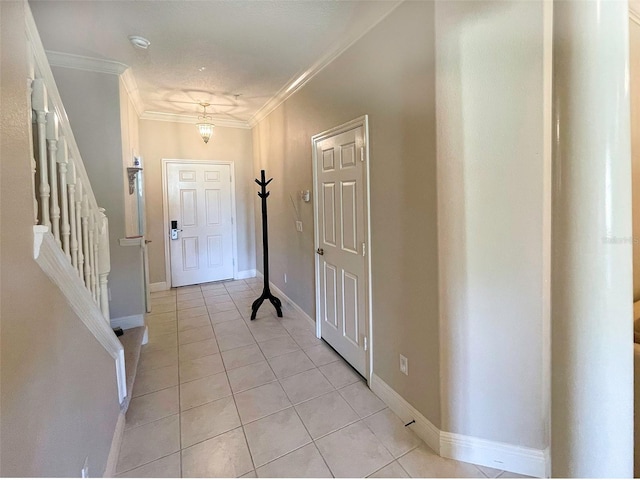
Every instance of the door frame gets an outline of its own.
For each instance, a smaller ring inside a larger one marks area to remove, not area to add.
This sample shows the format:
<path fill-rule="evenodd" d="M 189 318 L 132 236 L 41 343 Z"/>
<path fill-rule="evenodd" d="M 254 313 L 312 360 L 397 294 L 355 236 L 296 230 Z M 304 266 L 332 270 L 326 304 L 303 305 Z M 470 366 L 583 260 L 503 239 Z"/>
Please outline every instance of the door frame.
<path fill-rule="evenodd" d="M 322 327 L 320 305 L 320 258 L 315 252 L 319 247 L 320 243 L 319 222 L 319 203 L 317 169 L 318 162 L 317 153 L 317 144 L 324 139 L 340 134 L 358 127 L 363 127 L 364 133 L 364 173 L 365 179 L 364 200 L 365 242 L 367 247 L 365 266 L 365 319 L 367 343 L 365 377 L 368 384 L 370 384 L 373 372 L 373 333 L 372 310 L 372 260 L 370 206 L 370 147 L 368 115 L 364 115 L 355 119 L 312 136 L 311 142 L 312 146 L 314 217 L 314 247 L 316 331 L 317 338 L 321 338 Z"/>
<path fill-rule="evenodd" d="M 172 288 L 172 279 L 171 275 L 169 217 L 167 175 L 167 168 L 169 164 L 193 164 L 218 165 L 227 165 L 230 167 L 231 179 L 231 202 L 232 224 L 232 239 L 233 273 L 234 280 L 238 275 L 237 248 L 237 221 L 236 200 L 235 177 L 235 165 L 234 161 L 192 159 L 179 159 L 163 158 L 162 161 L 163 216 L 164 247 L 165 263 L 165 280 L 168 289 Z"/>

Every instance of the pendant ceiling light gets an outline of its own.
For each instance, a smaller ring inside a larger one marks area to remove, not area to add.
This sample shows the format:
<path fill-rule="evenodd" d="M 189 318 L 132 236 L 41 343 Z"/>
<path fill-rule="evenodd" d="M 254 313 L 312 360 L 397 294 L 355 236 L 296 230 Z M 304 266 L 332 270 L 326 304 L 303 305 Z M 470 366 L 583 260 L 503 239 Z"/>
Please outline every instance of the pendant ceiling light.
<path fill-rule="evenodd" d="M 211 116 L 207 115 L 206 108 L 211 105 L 207 103 L 202 103 L 200 104 L 203 108 L 203 114 L 198 117 L 198 122 L 196 125 L 203 140 L 206 144 L 209 140 L 213 133 L 214 126 L 211 122 Z"/>

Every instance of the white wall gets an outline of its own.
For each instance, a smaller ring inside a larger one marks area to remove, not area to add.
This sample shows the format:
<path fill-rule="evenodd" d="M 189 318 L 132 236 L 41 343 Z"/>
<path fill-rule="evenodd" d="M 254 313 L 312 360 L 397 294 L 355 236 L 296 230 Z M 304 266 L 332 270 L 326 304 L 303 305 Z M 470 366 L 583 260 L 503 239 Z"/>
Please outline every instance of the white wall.
<path fill-rule="evenodd" d="M 634 301 L 640 300 L 640 164 L 640 25 L 633 20 L 629 21 L 630 51 L 630 62 L 629 67 L 630 83 L 631 143 L 632 165 L 632 204 L 633 252 L 633 280 Z M 635 382 L 636 389 L 635 404 L 636 414 L 634 415 L 635 435 L 634 476 L 640 476 L 640 379 L 638 375 L 640 371 L 640 344 L 635 344 L 636 377 Z"/>
<path fill-rule="evenodd" d="M 545 273 L 543 251 L 546 231 L 544 177 L 543 9 L 542 2 L 438 2 L 436 7 L 437 71 L 438 209 L 442 368 L 442 428 L 448 432 L 537 449 L 547 448 L 547 409 L 548 385 L 544 383 Z"/>

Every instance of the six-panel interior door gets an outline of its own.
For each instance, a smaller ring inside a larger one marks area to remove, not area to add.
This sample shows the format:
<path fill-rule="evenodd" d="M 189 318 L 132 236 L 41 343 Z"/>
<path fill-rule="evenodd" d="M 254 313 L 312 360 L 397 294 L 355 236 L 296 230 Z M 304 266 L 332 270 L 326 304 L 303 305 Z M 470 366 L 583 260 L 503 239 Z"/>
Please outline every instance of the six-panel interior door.
<path fill-rule="evenodd" d="M 322 140 L 316 143 L 316 174 L 318 245 L 319 314 L 321 322 L 321 336 L 357 370 L 366 377 L 366 363 L 365 338 L 367 334 L 365 305 L 366 283 L 365 187 L 364 148 L 364 128 L 361 126 Z"/>
<path fill-rule="evenodd" d="M 170 244 L 171 272 L 171 283 L 173 287 L 214 281 L 233 278 L 233 254 L 231 173 L 228 165 L 167 163 L 167 185 L 169 221 L 176 220 L 179 231 L 176 239 L 166 239 Z"/>

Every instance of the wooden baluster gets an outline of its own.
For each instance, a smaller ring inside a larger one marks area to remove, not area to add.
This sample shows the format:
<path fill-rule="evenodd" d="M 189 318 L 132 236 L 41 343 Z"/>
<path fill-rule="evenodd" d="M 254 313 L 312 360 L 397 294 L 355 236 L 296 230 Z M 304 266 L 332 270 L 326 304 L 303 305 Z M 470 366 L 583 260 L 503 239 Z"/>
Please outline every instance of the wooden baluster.
<path fill-rule="evenodd" d="M 75 200 L 76 208 L 76 223 L 77 231 L 78 253 L 78 274 L 82 280 L 84 274 L 84 246 L 83 237 L 82 214 L 83 185 L 81 179 L 77 177 L 76 186 L 76 196 Z"/>
<path fill-rule="evenodd" d="M 70 250 L 72 266 L 77 270 L 78 268 L 78 243 L 76 221 L 76 204 L 75 200 L 76 192 L 76 175 L 74 161 L 68 163 L 68 168 L 66 176 L 66 180 L 68 192 L 68 200 L 69 212 L 68 217 L 70 221 Z"/>
<path fill-rule="evenodd" d="M 49 166 L 50 201 L 52 232 L 56 242 L 61 248 L 60 231 L 60 208 L 58 194 L 57 167 L 58 135 L 58 120 L 55 112 L 48 112 L 46 116 L 47 122 L 46 126 Z"/>
<path fill-rule="evenodd" d="M 100 234 L 98 263 L 98 267 L 101 297 L 100 298 L 100 306 L 104 316 L 109 323 L 110 320 L 108 289 L 108 275 L 110 272 L 110 258 L 109 241 L 108 218 L 104 213 L 104 209 L 100 208 L 98 217 L 100 221 Z"/>
<path fill-rule="evenodd" d="M 68 164 L 68 148 L 65 137 L 63 136 L 58 139 L 58 154 L 57 159 L 60 188 L 61 227 L 62 248 L 69 262 L 72 263 L 70 251 L 70 230 L 68 192 L 67 178 Z"/>
<path fill-rule="evenodd" d="M 97 216 L 97 212 L 93 212 L 92 217 L 93 223 L 93 227 L 91 231 L 93 235 L 92 265 L 92 278 L 94 294 L 94 299 L 99 306 L 100 296 L 98 268 L 98 254 L 99 232 L 99 224 Z"/>
<path fill-rule="evenodd" d="M 46 135 L 47 95 L 43 80 L 37 77 L 33 82 L 32 107 L 36 113 L 37 133 L 38 160 L 39 182 L 39 202 L 41 224 L 46 226 L 51 227 L 49 204 L 50 192 L 47 159 Z"/>
<path fill-rule="evenodd" d="M 97 211 L 94 215 L 94 243 L 93 258 L 94 266 L 93 270 L 94 274 L 95 294 L 95 299 L 96 303 L 100 308 L 101 296 L 99 273 L 99 244 L 100 240 L 99 227 L 100 227 L 98 214 Z"/>
<path fill-rule="evenodd" d="M 34 146 L 34 125 L 36 125 L 36 129 L 37 131 L 36 117 L 33 110 L 31 101 L 33 94 L 33 80 L 34 76 L 30 76 L 27 80 L 27 91 L 29 92 L 30 118 L 29 132 L 30 144 L 30 154 L 32 170 L 32 188 L 34 212 L 34 224 L 38 225 L 38 202 L 35 188 L 37 171 L 37 163 L 35 159 Z M 33 66 L 30 66 L 30 70 L 32 70 Z M 28 58 L 32 59 L 31 54 Z"/>
<path fill-rule="evenodd" d="M 94 229 L 94 253 L 93 257 L 94 265 L 94 279 L 96 295 L 95 301 L 100 308 L 101 300 L 101 287 L 99 275 L 99 255 L 100 233 L 100 229 L 101 219 L 97 211 L 94 215 L 95 226 Z"/>
<path fill-rule="evenodd" d="M 90 271 L 90 289 L 92 293 L 94 300 L 97 300 L 96 284 L 95 265 L 95 219 L 92 210 L 89 214 L 88 236 L 89 234 L 88 248 L 87 255 L 89 259 Z"/>
<path fill-rule="evenodd" d="M 82 235 L 84 259 L 84 282 L 86 287 L 91 291 L 91 271 L 89 237 L 89 214 L 88 197 L 84 192 L 82 198 Z"/>

